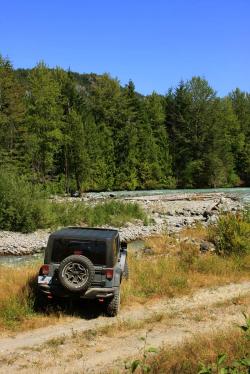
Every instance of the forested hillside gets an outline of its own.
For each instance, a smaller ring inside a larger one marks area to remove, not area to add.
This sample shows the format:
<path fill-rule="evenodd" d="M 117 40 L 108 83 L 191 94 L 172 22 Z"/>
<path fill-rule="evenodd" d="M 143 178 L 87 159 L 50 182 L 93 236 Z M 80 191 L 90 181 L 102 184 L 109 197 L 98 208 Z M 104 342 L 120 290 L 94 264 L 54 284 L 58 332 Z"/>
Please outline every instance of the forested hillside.
<path fill-rule="evenodd" d="M 96 190 L 172 188 L 177 187 L 215 187 L 245 185 L 250 185 L 250 94 L 236 89 L 223 98 L 219 97 L 206 80 L 196 76 L 187 82 L 180 82 L 176 88 L 166 90 L 167 94 L 163 97 L 155 92 L 148 96 L 138 94 L 132 81 L 122 88 L 117 79 L 112 79 L 109 75 L 81 74 L 65 71 L 59 68 L 51 69 L 41 62 L 31 70 L 22 69 L 14 70 L 9 60 L 0 56 L 0 167 L 26 176 L 30 181 L 44 185 L 49 191 L 62 192 L 76 189 L 83 191 Z"/>

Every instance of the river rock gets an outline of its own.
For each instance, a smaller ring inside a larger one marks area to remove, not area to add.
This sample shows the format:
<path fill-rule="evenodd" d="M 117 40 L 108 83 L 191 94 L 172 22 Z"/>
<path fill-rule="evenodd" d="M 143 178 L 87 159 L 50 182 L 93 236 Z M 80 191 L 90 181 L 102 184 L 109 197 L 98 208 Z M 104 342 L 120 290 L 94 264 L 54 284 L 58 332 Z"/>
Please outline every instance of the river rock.
<path fill-rule="evenodd" d="M 33 233 L 25 234 L 21 233 L 4 231 L 0 231 L 0 255 L 24 255 L 36 253 L 43 250 L 46 246 L 49 234 L 49 232 L 47 231 L 40 230 Z"/>
<path fill-rule="evenodd" d="M 133 223 L 129 223 L 120 228 L 118 227 L 122 241 L 132 241 L 137 239 L 141 239 L 163 232 L 174 233 L 179 231 L 186 227 L 194 225 L 198 222 L 207 225 L 216 222 L 221 211 L 231 211 L 235 212 L 242 209 L 242 205 L 238 200 L 223 193 L 207 193 L 180 194 L 151 195 L 136 197 L 130 197 L 120 198 L 121 201 L 127 201 L 139 203 L 153 221 L 152 225 L 144 226 L 142 221 L 136 219 Z M 40 230 L 30 234 L 26 234 L 4 231 L 0 231 L 0 255 L 20 255 L 36 253 L 45 249 L 50 231 Z M 82 201 L 92 206 L 103 200 L 110 198 L 118 198 L 117 195 L 110 197 L 106 194 L 99 193 L 86 194 L 80 198 L 64 197 L 53 198 L 57 203 L 66 202 L 71 203 L 77 200 Z M 110 228 L 108 225 L 104 227 Z"/>
<path fill-rule="evenodd" d="M 212 242 L 206 241 L 201 241 L 200 246 L 200 251 L 202 252 L 206 252 L 211 251 L 211 252 L 215 251 L 215 246 Z"/>
<path fill-rule="evenodd" d="M 147 255 L 154 255 L 155 253 L 153 249 L 151 248 L 144 248 L 143 251 L 144 254 Z"/>

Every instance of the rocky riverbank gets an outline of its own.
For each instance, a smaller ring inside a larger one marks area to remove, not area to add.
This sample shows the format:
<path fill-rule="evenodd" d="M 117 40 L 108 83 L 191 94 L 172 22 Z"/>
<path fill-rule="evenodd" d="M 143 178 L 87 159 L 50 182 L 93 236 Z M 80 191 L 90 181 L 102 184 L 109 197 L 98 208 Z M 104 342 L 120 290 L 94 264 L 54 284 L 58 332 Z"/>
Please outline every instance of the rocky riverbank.
<path fill-rule="evenodd" d="M 189 194 L 155 195 L 123 198 L 122 201 L 127 201 L 136 202 L 144 208 L 150 218 L 151 223 L 145 227 L 140 220 L 130 223 L 119 229 L 122 240 L 130 241 L 147 237 L 151 235 L 163 232 L 175 232 L 180 230 L 185 227 L 194 225 L 195 223 L 200 222 L 205 225 L 215 222 L 220 212 L 235 212 L 243 207 L 241 202 L 234 197 L 221 193 L 213 193 L 207 194 L 201 193 L 197 193 Z M 9 255 L 25 255 L 40 252 L 46 245 L 50 231 L 40 230 L 36 232 L 28 234 L 4 231 L 0 231 L 0 256 Z M 96 203 L 94 198 L 93 203 Z"/>

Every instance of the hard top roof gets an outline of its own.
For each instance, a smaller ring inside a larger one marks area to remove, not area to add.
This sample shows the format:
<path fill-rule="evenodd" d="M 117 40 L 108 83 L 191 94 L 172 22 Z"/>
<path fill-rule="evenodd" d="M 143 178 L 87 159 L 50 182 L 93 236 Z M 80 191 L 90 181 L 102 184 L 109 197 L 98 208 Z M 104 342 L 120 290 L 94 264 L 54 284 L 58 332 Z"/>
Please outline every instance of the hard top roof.
<path fill-rule="evenodd" d="M 91 228 L 73 227 L 67 227 L 69 228 L 64 228 L 57 231 L 51 234 L 51 237 L 56 238 L 82 239 L 91 240 L 95 239 L 96 240 L 103 240 L 112 239 L 116 237 L 118 233 L 118 230 L 112 229 Z"/>

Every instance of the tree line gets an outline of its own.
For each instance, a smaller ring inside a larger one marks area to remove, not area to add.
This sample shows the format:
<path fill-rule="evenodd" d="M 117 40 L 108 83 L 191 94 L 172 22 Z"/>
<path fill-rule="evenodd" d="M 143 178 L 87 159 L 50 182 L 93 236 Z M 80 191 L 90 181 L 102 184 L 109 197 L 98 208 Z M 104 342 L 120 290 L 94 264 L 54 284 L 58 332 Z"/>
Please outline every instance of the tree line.
<path fill-rule="evenodd" d="M 31 69 L 15 69 L 7 58 L 0 56 L 0 167 L 26 176 L 29 181 L 40 184 L 54 192 L 68 192 L 72 190 L 90 191 L 136 189 L 220 187 L 250 185 L 250 94 L 236 89 L 224 97 L 219 97 L 206 80 L 200 77 L 194 77 L 190 80 L 180 82 L 176 88 L 170 88 L 165 96 L 156 93 L 146 96 L 138 94 L 132 81 L 122 87 L 117 79 L 113 79 L 108 75 L 80 74 L 58 68 L 50 68 L 41 62 Z"/>

